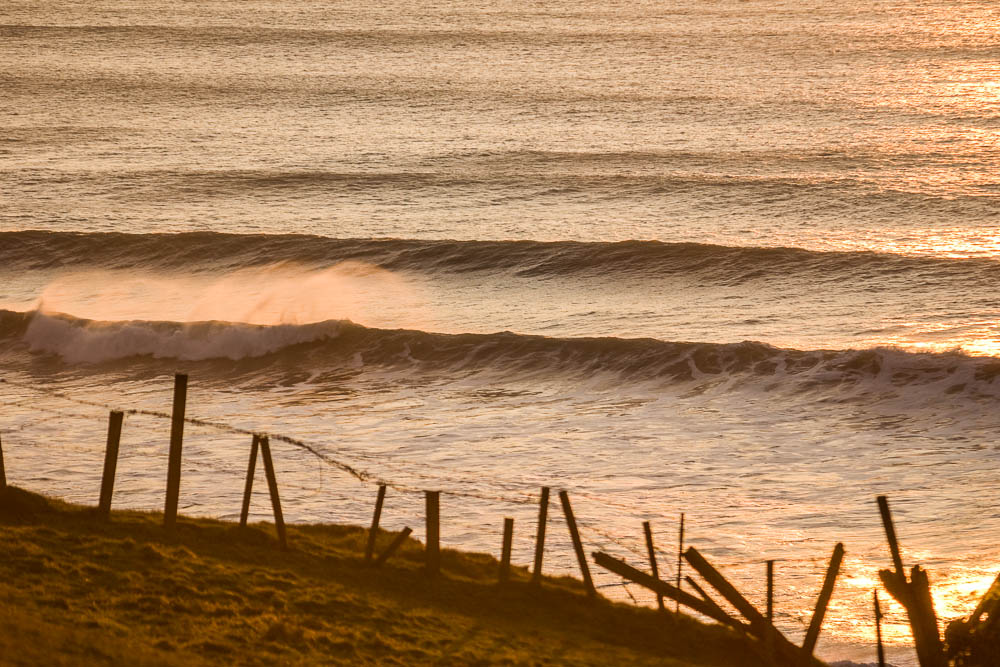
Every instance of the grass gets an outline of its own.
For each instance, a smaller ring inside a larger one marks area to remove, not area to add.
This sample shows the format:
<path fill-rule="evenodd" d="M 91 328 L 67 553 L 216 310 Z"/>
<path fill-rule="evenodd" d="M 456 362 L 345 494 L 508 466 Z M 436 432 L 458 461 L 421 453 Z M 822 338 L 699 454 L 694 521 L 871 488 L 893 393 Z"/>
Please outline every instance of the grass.
<path fill-rule="evenodd" d="M 228 522 L 181 518 L 172 536 L 162 529 L 162 514 L 115 511 L 107 522 L 93 511 L 10 487 L 0 493 L 0 663 L 18 665 L 128 664 L 133 665 L 267 664 L 490 665 L 766 665 L 755 644 L 724 627 L 703 625 L 690 617 L 586 598 L 579 580 L 547 577 L 540 589 L 529 585 L 526 570 L 516 567 L 509 585 L 497 586 L 497 560 L 487 555 L 443 550 L 441 576 L 432 579 L 422 573 L 423 547 L 410 539 L 381 570 L 368 567 L 362 557 L 367 530 L 353 525 L 290 525 L 290 550 L 280 551 L 270 525 L 258 524 L 243 530 Z M 383 532 L 378 543 L 382 549 L 393 536 Z"/>

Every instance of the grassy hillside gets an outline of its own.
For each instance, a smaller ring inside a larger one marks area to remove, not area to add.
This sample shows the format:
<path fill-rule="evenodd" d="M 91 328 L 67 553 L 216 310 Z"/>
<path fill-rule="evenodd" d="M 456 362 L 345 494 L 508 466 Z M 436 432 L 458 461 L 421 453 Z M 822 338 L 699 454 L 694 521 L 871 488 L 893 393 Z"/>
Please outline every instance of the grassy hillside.
<path fill-rule="evenodd" d="M 433 581 L 422 574 L 422 545 L 411 539 L 383 569 L 367 568 L 362 557 L 366 530 L 355 526 L 319 525 L 289 527 L 290 551 L 280 552 L 269 525 L 257 525 L 244 530 L 227 522 L 182 519 L 174 536 L 165 535 L 159 514 L 116 512 L 109 523 L 96 517 L 91 509 L 73 506 L 10 487 L 0 494 L 0 661 L 4 664 L 128 664 L 132 665 L 265 664 L 399 664 L 762 665 L 755 648 L 735 633 L 681 616 L 588 599 L 576 579 L 546 579 L 541 590 L 529 586 L 525 570 L 517 569 L 510 584 L 500 587 L 496 583 L 497 561 L 490 556 L 444 550 L 442 575 Z M 380 548 L 392 538 L 383 533 Z"/>

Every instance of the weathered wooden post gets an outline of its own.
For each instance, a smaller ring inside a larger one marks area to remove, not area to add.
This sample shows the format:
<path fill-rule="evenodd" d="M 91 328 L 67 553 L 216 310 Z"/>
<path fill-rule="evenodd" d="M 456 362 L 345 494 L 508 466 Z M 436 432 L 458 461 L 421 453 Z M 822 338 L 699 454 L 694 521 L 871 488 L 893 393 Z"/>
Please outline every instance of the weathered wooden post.
<path fill-rule="evenodd" d="M 681 587 L 682 566 L 683 560 L 682 560 L 684 549 L 684 528 L 685 514 L 682 512 L 680 516 L 679 529 L 679 538 L 677 562 L 676 585 L 677 589 Z M 679 601 L 675 606 L 675 612 L 679 612 Z"/>
<path fill-rule="evenodd" d="M 379 486 L 373 518 L 365 550 L 365 561 L 371 561 L 373 557 L 382 509 L 387 487 L 384 483 Z"/>
<path fill-rule="evenodd" d="M 109 415 L 109 420 L 105 456 L 99 500 L 98 514 L 104 517 L 109 517 L 111 507 L 119 449 L 120 439 L 124 414 L 120 411 L 112 411 Z"/>
<path fill-rule="evenodd" d="M 250 505 L 251 501 L 253 484 L 255 473 L 255 469 L 259 445 L 260 435 L 255 433 L 252 437 L 252 441 L 245 484 L 239 526 L 244 529 L 247 524 Z"/>
<path fill-rule="evenodd" d="M 176 523 L 180 484 L 182 447 L 186 404 L 186 397 L 188 377 L 186 374 L 176 374 L 175 378 L 173 399 L 166 496 L 164 515 L 164 526 L 168 529 L 173 529 Z"/>
<path fill-rule="evenodd" d="M 878 496 L 877 501 L 889 545 L 891 557 L 893 562 L 894 570 L 897 575 L 905 580 L 906 577 L 895 530 L 886 496 Z"/>
<path fill-rule="evenodd" d="M 375 560 L 373 567 L 381 567 L 405 541 L 412 532 L 412 528 L 405 527 L 393 540 L 387 547 L 385 551 Z"/>
<path fill-rule="evenodd" d="M 593 583 L 575 519 L 566 490 L 561 490 L 559 494 L 564 514 L 569 530 L 583 578 L 584 583 L 587 593 L 591 597 L 596 597 L 597 593 Z"/>
<path fill-rule="evenodd" d="M 896 533 L 886 497 L 878 495 L 877 500 L 895 570 L 880 570 L 879 576 L 886 589 L 906 610 L 913 636 L 920 667 L 946 667 L 947 663 L 939 631 L 931 597 L 929 581 L 926 571 L 918 565 L 913 566 L 909 580 L 907 578 L 902 561 Z"/>
<path fill-rule="evenodd" d="M 768 621 L 773 623 L 773 602 L 774 580 L 774 560 L 768 560 L 766 564 L 767 593 L 766 612 L 766 616 Z"/>
<path fill-rule="evenodd" d="M 2 446 L 2 442 L 0 442 L 0 492 L 6 489 L 7 485 L 4 460 Z"/>
<path fill-rule="evenodd" d="M 710 606 L 718 612 L 726 615 L 725 611 L 716 603 L 698 583 L 689 576 L 685 576 L 684 581 L 694 590 L 695 590 L 704 602 L 706 604 Z M 741 629 L 746 629 L 740 624 L 735 622 L 734 627 L 738 627 Z"/>
<path fill-rule="evenodd" d="M 439 509 L 440 491 L 425 491 L 426 523 L 426 572 L 432 576 L 438 574 L 440 570 L 440 556 Z"/>
<path fill-rule="evenodd" d="M 270 494 L 275 523 L 280 545 L 283 550 L 288 549 L 285 524 L 283 518 L 273 462 L 269 445 L 269 438 L 266 434 L 259 437 L 259 444 Z"/>
<path fill-rule="evenodd" d="M 509 581 L 512 544 L 512 538 L 514 522 L 514 518 L 505 518 L 504 523 L 502 555 L 500 564 L 499 575 L 499 579 L 500 583 L 505 583 Z"/>
<path fill-rule="evenodd" d="M 533 568 L 531 583 L 536 586 L 541 584 L 544 547 L 547 517 L 547 511 L 549 498 L 550 488 L 546 486 L 541 488 L 541 492 L 539 506 L 539 512 Z"/>
<path fill-rule="evenodd" d="M 702 598 L 697 597 L 631 566 L 621 560 L 610 556 L 602 552 L 593 552 L 592 556 L 596 564 L 628 580 L 647 588 L 652 591 L 678 601 L 699 612 L 722 623 L 735 627 L 742 628 L 743 624 L 730 616 L 702 592 Z M 701 590 L 696 585 L 695 590 Z"/>
<path fill-rule="evenodd" d="M 836 543 L 828 568 L 821 591 L 818 597 L 815 609 L 803 643 L 802 649 L 809 656 L 813 655 L 827 607 L 831 598 L 836 579 L 844 556 L 844 547 L 842 543 Z"/>
<path fill-rule="evenodd" d="M 873 590 L 876 630 L 878 667 L 886 667 L 884 650 L 882 641 L 881 626 L 882 615 L 877 590 Z"/>
<path fill-rule="evenodd" d="M 654 578 L 659 579 L 658 566 L 656 558 L 650 523 L 649 521 L 644 521 L 643 526 L 648 554 L 650 561 L 652 574 Z M 657 599 L 658 607 L 662 612 L 665 608 L 662 594 L 657 593 Z"/>

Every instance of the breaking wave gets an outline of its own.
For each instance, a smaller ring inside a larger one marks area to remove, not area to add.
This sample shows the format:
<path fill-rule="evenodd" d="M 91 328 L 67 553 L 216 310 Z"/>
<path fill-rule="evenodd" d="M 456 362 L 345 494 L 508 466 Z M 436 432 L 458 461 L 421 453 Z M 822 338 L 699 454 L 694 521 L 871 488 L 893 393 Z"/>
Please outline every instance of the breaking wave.
<path fill-rule="evenodd" d="M 558 338 L 502 332 L 487 334 L 446 334 L 418 331 L 368 328 L 342 319 L 301 325 L 258 325 L 218 322 L 187 323 L 134 321 L 102 322 L 79 319 L 68 315 L 0 310 L 0 358 L 11 364 L 41 357 L 82 368 L 92 365 L 205 363 L 204 374 L 252 375 L 260 371 L 297 374 L 387 368 L 409 372 L 453 375 L 490 374 L 505 378 L 550 376 L 579 381 L 598 379 L 635 382 L 760 384 L 763 388 L 826 391 L 850 388 L 889 391 L 918 387 L 926 394 L 999 395 L 1000 360 L 957 353 L 915 353 L 891 348 L 804 351 L 778 348 L 758 341 L 723 344 L 616 338 Z"/>

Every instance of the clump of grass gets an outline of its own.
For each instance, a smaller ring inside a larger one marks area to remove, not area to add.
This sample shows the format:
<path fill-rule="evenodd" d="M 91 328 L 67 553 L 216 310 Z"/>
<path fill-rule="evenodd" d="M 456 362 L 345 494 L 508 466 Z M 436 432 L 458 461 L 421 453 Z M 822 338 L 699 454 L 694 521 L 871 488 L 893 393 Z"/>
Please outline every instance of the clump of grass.
<path fill-rule="evenodd" d="M 173 534 L 164 533 L 161 514 L 116 511 L 107 522 L 92 511 L 9 487 L 0 494 L 0 656 L 5 664 L 128 664 L 132 665 L 269 664 L 399 664 L 764 665 L 755 645 L 725 628 L 703 625 L 689 617 L 586 598 L 579 580 L 546 578 L 541 589 L 530 586 L 526 569 L 514 567 L 509 585 L 496 585 L 497 561 L 490 556 L 443 550 L 441 576 L 431 580 L 422 574 L 423 546 L 410 539 L 383 569 L 371 569 L 362 560 L 366 530 L 356 526 L 326 525 L 289 526 L 290 551 L 280 551 L 270 525 L 258 524 L 243 530 L 228 522 L 181 518 Z M 393 537 L 382 533 L 380 548 Z"/>

